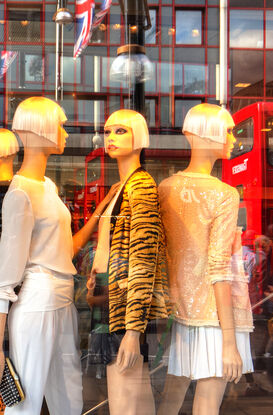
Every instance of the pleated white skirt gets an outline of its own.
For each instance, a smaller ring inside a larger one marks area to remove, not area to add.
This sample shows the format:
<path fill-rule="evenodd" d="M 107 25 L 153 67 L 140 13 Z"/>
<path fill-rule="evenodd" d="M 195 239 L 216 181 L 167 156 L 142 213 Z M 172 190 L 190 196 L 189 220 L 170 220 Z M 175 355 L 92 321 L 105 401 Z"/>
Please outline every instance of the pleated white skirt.
<path fill-rule="evenodd" d="M 171 344 L 169 358 L 168 373 L 177 376 L 184 376 L 193 379 L 199 379 L 211 377 L 222 377 L 222 333 L 220 327 L 202 327 L 186 326 L 174 321 L 172 328 Z M 237 347 L 243 363 L 243 373 L 248 373 L 253 371 L 253 366 L 250 347 L 250 340 L 248 332 L 236 332 L 236 337 Z"/>

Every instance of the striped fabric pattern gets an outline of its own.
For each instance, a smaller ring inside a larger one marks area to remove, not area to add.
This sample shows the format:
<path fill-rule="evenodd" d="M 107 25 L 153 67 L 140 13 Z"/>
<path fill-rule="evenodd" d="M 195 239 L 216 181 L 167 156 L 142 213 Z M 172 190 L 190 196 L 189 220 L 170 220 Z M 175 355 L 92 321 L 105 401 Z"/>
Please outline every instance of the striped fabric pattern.
<path fill-rule="evenodd" d="M 109 272 L 109 310 L 110 332 L 114 332 L 121 329 L 130 329 L 144 332 L 148 321 L 157 318 L 167 318 L 169 310 L 169 303 L 165 265 L 165 257 L 164 238 L 162 226 L 156 185 L 152 177 L 146 171 L 142 170 L 133 174 L 125 186 L 122 203 L 113 234 L 110 253 Z"/>

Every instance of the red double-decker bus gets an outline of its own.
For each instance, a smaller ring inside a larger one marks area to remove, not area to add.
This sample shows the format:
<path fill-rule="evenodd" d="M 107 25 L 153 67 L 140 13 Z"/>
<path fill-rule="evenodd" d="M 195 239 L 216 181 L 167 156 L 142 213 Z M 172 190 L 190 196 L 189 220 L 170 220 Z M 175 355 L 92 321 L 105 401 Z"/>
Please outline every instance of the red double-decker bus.
<path fill-rule="evenodd" d="M 257 102 L 240 110 L 233 115 L 235 124 L 234 133 L 237 140 L 230 160 L 223 161 L 222 170 L 222 180 L 237 188 L 240 195 L 240 209 L 241 221 L 245 221 L 245 229 L 252 230 L 258 235 L 267 233 L 268 226 L 273 223 L 273 103 L 265 102 Z"/>

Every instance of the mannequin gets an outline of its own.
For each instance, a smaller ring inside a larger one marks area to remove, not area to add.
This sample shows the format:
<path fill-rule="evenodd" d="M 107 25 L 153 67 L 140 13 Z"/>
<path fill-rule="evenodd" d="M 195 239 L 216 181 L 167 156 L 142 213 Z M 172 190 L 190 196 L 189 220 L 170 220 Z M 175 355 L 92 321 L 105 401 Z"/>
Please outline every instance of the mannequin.
<path fill-rule="evenodd" d="M 93 292 L 96 284 L 103 274 L 107 274 L 109 305 L 106 301 L 109 325 L 110 347 L 113 353 L 106 362 L 109 406 L 111 415 L 123 413 L 130 415 L 153 415 L 155 411 L 147 365 L 142 363 L 140 352 L 140 338 L 146 330 L 148 320 L 167 317 L 166 275 L 163 270 L 163 236 L 156 185 L 152 178 L 140 165 L 140 150 L 150 144 L 147 125 L 142 115 L 132 110 L 120 110 L 113 113 L 106 122 L 104 130 L 105 147 L 110 157 L 117 160 L 121 186 L 115 198 L 109 205 L 99 223 L 99 241 L 90 278 L 87 285 L 89 290 L 87 300 L 91 306 L 96 302 Z M 104 292 L 99 301 L 106 297 Z"/>
<path fill-rule="evenodd" d="M 52 154 L 62 154 L 64 150 L 67 134 L 63 126 L 67 118 L 60 106 L 50 99 L 43 97 L 33 97 L 21 102 L 15 111 L 12 128 L 19 136 L 24 146 L 24 158 L 21 168 L 12 181 L 3 203 L 3 229 L 0 247 L 0 337 L 1 343 L 0 358 L 2 371 L 4 359 L 2 344 L 5 323 L 9 302 L 13 302 L 9 315 L 10 356 L 19 374 L 26 396 L 26 400 L 14 407 L 6 409 L 5 414 L 39 415 L 44 394 L 51 415 L 80 415 L 82 408 L 82 384 L 80 359 L 77 341 L 78 334 L 76 309 L 73 303 L 73 275 L 76 271 L 71 259 L 87 241 L 95 228 L 98 215 L 101 214 L 113 195 L 113 190 L 99 206 L 88 222 L 72 239 L 70 213 L 58 196 L 56 185 L 48 178 L 44 176 L 48 157 Z M 14 288 L 22 282 L 22 286 L 18 296 L 14 293 Z"/>
<path fill-rule="evenodd" d="M 2 211 L 2 205 L 5 194 L 12 179 L 13 175 L 13 163 L 15 156 L 19 149 L 17 140 L 15 135 L 10 131 L 4 128 L 0 128 L 0 208 Z M 0 219 L 0 236 L 2 229 L 2 213 Z"/>
<path fill-rule="evenodd" d="M 236 230 L 239 200 L 239 196 L 236 190 L 211 175 L 212 167 L 218 158 L 229 158 L 235 141 L 232 131 L 234 124 L 232 117 L 225 109 L 211 104 L 201 104 L 192 108 L 187 114 L 184 122 L 183 131 L 191 147 L 191 158 L 188 168 L 164 180 L 159 187 L 159 193 L 163 223 L 166 235 L 168 272 L 171 298 L 175 319 L 172 328 L 168 373 L 158 414 L 177 415 L 182 404 L 191 379 L 197 379 L 197 385 L 193 405 L 193 415 L 218 415 L 227 382 L 232 381 L 238 382 L 242 374 L 253 370 L 249 342 L 249 333 L 253 327 L 250 305 L 247 288 L 247 280 L 241 265 L 240 272 L 236 277 L 231 270 L 231 251 L 238 252 L 238 234 Z"/>

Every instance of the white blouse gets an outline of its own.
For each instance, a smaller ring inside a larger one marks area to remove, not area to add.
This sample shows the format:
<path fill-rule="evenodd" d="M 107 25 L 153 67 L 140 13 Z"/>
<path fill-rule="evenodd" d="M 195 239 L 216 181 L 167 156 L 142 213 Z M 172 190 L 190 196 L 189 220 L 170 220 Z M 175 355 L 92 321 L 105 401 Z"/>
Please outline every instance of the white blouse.
<path fill-rule="evenodd" d="M 58 195 L 56 186 L 47 176 L 44 181 L 33 180 L 20 175 L 15 175 L 3 201 L 2 212 L 2 232 L 0 244 L 0 312 L 8 312 L 8 302 L 18 300 L 13 290 L 23 279 L 26 272 L 39 267 L 65 274 L 75 274 L 76 270 L 72 262 L 73 254 L 73 242 L 71 228 L 71 214 Z"/>

